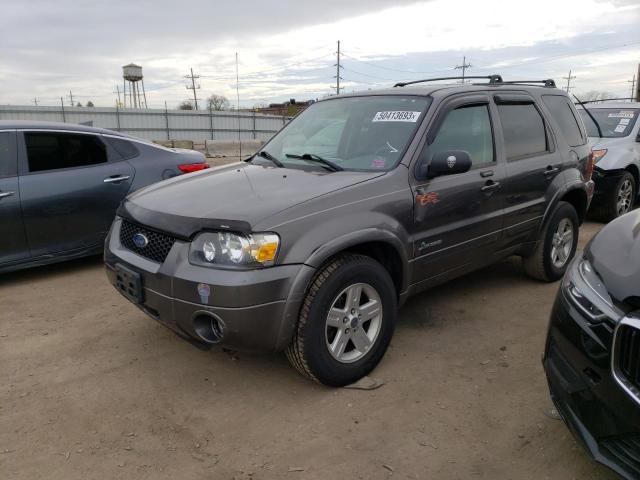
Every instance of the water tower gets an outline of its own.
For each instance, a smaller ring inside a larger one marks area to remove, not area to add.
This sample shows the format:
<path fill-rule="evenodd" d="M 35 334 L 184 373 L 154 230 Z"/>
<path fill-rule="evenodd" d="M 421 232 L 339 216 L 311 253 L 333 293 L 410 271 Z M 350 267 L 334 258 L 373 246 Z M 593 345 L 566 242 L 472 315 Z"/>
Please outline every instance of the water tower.
<path fill-rule="evenodd" d="M 146 93 L 144 87 L 143 75 L 141 66 L 130 63 L 130 64 L 123 66 L 124 90 L 124 107 L 127 108 L 127 97 L 129 100 L 129 108 L 147 108 Z M 140 92 L 140 88 L 138 83 L 139 81 L 142 87 L 142 92 Z M 127 83 L 129 87 L 127 90 Z"/>

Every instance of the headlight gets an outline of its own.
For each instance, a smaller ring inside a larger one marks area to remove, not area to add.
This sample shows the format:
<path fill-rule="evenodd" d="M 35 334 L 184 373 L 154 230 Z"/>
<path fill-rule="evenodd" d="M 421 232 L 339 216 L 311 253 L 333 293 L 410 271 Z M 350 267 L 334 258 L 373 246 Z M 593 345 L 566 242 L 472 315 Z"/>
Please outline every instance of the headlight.
<path fill-rule="evenodd" d="M 214 267 L 219 266 L 234 268 L 251 268 L 269 266 L 274 264 L 279 245 L 279 236 L 274 233 L 256 233 L 246 236 L 228 232 L 203 232 L 193 240 L 190 247 L 189 258 L 190 263 L 197 265 Z"/>
<path fill-rule="evenodd" d="M 613 304 L 612 300 L 600 278 L 588 260 L 584 258 L 576 257 L 569 267 L 562 283 L 562 287 L 566 296 L 578 309 L 584 313 L 589 321 L 593 323 L 598 323 L 607 318 L 617 321 L 622 316 L 622 312 L 617 309 Z"/>

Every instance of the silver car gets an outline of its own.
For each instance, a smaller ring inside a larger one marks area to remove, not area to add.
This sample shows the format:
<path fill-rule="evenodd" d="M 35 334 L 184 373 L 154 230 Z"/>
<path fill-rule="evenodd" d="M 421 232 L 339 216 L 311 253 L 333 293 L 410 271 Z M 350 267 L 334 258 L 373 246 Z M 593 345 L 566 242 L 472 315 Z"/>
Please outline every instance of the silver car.
<path fill-rule="evenodd" d="M 640 180 L 640 122 L 636 121 L 640 113 L 640 102 L 601 102 L 578 109 L 586 126 L 588 135 L 592 143 L 594 159 L 596 163 L 593 178 L 595 182 L 595 194 L 591 207 L 592 212 L 602 220 L 609 221 L 631 210 L 637 197 Z M 600 128 L 600 132 L 589 114 L 594 117 Z"/>

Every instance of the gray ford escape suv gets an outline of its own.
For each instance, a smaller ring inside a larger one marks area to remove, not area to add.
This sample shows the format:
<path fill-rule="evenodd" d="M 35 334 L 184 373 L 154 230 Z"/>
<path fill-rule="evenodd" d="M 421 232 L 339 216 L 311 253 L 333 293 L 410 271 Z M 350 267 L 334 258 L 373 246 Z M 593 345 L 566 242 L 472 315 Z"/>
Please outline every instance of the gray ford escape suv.
<path fill-rule="evenodd" d="M 496 74 L 477 84 L 433 84 L 426 81 L 399 84 L 392 89 L 333 97 L 317 102 L 289 123 L 246 163 L 235 164 L 162 182 L 131 195 L 122 203 L 105 244 L 105 260 L 108 278 L 121 293 L 149 315 L 198 347 L 215 344 L 246 351 L 285 351 L 292 364 L 306 376 L 333 387 L 351 383 L 371 371 L 384 355 L 393 332 L 398 307 L 412 294 L 514 254 L 522 256 L 526 272 L 544 281 L 559 279 L 575 251 L 579 228 L 592 196 L 592 161 L 584 126 L 568 97 L 549 80 L 540 82 L 505 82 Z"/>

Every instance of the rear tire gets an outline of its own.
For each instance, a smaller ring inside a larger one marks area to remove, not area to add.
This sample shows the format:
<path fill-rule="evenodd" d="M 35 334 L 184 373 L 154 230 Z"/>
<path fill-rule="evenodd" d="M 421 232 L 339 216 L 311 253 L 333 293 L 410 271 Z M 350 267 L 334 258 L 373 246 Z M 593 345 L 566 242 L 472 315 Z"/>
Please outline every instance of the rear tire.
<path fill-rule="evenodd" d="M 338 387 L 353 383 L 369 373 L 379 362 L 386 351 L 393 334 L 397 312 L 397 297 L 393 281 L 385 268 L 370 257 L 354 254 L 346 254 L 336 257 L 318 271 L 303 302 L 294 336 L 285 353 L 290 363 L 303 375 L 315 381 L 329 386 Z"/>
<path fill-rule="evenodd" d="M 632 210 L 635 202 L 637 190 L 636 182 L 634 177 L 630 172 L 625 171 L 611 191 L 606 193 L 599 204 L 594 206 L 593 216 L 599 220 L 604 222 L 608 222 Z"/>
<path fill-rule="evenodd" d="M 568 265 L 575 254 L 578 240 L 579 228 L 579 220 L 575 208 L 567 202 L 560 201 L 556 207 L 549 221 L 541 233 L 535 250 L 532 255 L 522 259 L 525 272 L 533 278 L 547 282 L 554 281 L 562 277 Z"/>

